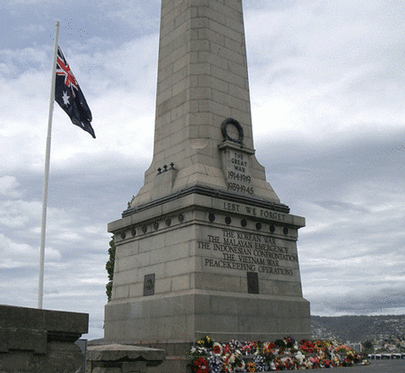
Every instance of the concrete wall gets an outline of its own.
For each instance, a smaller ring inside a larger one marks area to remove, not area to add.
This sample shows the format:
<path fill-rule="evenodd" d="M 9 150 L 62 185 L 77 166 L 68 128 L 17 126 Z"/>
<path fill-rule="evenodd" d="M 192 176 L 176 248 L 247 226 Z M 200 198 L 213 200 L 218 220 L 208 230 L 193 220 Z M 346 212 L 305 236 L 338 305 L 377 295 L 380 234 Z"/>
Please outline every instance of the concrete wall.
<path fill-rule="evenodd" d="M 84 368 L 84 362 L 83 355 L 79 347 L 75 343 L 83 334 L 88 332 L 88 314 L 45 310 L 0 305 L 0 373 L 71 373 L 82 372 Z"/>

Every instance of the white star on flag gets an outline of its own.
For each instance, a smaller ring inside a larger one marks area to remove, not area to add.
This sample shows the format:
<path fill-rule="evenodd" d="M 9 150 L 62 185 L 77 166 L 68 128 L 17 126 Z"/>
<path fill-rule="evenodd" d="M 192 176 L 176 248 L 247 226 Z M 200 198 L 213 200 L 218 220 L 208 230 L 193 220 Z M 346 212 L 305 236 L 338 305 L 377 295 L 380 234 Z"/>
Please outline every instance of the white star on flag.
<path fill-rule="evenodd" d="M 68 96 L 66 91 L 64 91 L 63 94 L 62 98 L 65 105 L 68 106 L 69 104 L 69 100 L 70 96 Z"/>

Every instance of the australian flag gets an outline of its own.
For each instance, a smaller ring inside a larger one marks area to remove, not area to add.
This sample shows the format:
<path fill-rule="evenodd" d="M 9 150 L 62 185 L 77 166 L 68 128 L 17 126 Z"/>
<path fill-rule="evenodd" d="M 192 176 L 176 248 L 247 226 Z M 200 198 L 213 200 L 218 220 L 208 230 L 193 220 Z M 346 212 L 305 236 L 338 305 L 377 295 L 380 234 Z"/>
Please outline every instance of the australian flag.
<path fill-rule="evenodd" d="M 56 72 L 55 95 L 55 100 L 59 105 L 68 115 L 73 123 L 91 134 L 93 138 L 96 138 L 94 131 L 91 125 L 92 118 L 92 114 L 79 85 L 74 76 L 59 46 L 58 48 L 57 57 Z"/>

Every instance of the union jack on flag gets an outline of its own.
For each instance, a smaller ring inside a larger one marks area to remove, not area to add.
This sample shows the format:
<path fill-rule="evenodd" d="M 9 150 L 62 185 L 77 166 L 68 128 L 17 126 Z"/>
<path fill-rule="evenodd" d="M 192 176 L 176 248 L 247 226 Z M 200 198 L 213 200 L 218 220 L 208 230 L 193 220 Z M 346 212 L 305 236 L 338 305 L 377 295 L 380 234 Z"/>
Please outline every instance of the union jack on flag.
<path fill-rule="evenodd" d="M 58 48 L 57 55 L 55 91 L 55 100 L 59 105 L 68 115 L 73 123 L 91 134 L 94 139 L 96 137 L 93 129 L 91 125 L 92 118 L 92 114 L 79 85 L 72 72 L 59 46 Z"/>

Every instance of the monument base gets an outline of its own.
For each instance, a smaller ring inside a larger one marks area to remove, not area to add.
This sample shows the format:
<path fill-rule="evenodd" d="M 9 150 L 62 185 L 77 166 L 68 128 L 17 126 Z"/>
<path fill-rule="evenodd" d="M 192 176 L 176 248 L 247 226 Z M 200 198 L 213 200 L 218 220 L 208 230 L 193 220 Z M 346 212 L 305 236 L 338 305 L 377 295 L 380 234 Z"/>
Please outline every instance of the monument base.
<path fill-rule="evenodd" d="M 166 351 L 166 358 L 161 365 L 157 366 L 149 366 L 147 372 L 148 373 L 189 373 L 192 371 L 189 367 L 192 361 L 191 357 L 186 357 L 185 352 L 189 350 L 193 343 L 183 343 L 179 342 L 177 343 L 152 343 L 148 344 L 148 347 L 162 349 Z"/>
<path fill-rule="evenodd" d="M 291 297 L 242 294 L 233 294 L 222 292 L 212 292 L 200 290 L 194 290 L 172 295 L 145 297 L 133 301 L 106 305 L 105 312 L 105 340 L 109 343 L 115 343 L 122 342 L 134 344 L 161 343 L 170 343 L 174 342 L 191 343 L 207 335 L 220 342 L 227 342 L 232 339 L 271 341 L 291 335 L 296 339 L 306 339 L 310 338 L 309 302 L 300 297 Z M 303 320 L 303 315 L 309 316 Z"/>
<path fill-rule="evenodd" d="M 294 299 L 290 297 L 251 295 L 236 295 L 217 292 L 211 293 L 204 291 L 195 291 L 176 295 L 147 297 L 135 301 L 116 304 L 107 304 L 105 312 L 106 322 L 105 341 L 109 343 L 122 342 L 166 350 L 166 360 L 159 367 L 149 367 L 147 372 L 156 373 L 185 373 L 189 371 L 187 366 L 192 361 L 185 354 L 198 339 L 207 336 L 218 342 L 226 343 L 233 339 L 244 341 L 273 341 L 284 338 L 289 335 L 293 336 L 296 340 L 310 339 L 310 318 L 302 320 L 302 315 L 309 315 L 309 302 L 302 298 Z"/>

